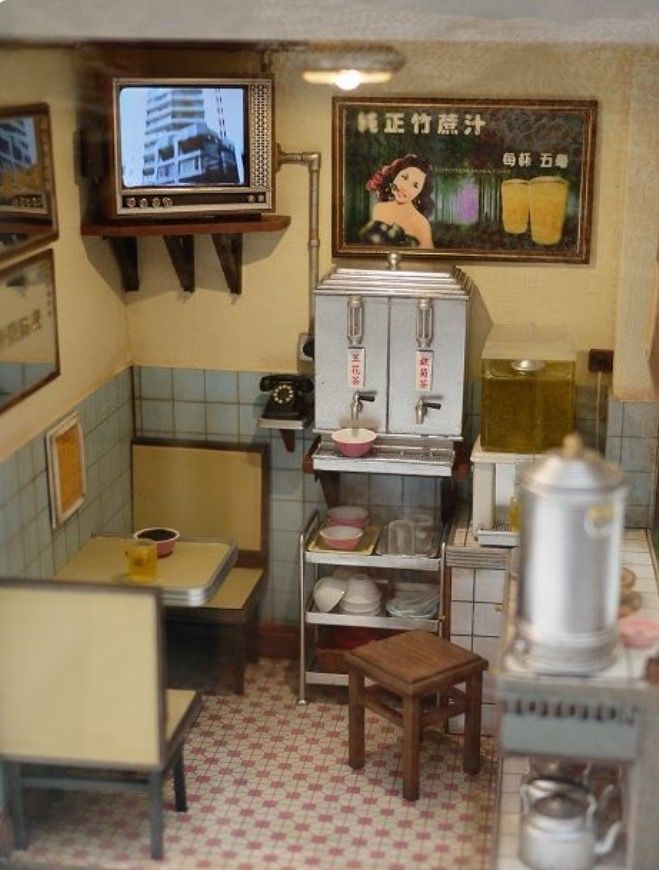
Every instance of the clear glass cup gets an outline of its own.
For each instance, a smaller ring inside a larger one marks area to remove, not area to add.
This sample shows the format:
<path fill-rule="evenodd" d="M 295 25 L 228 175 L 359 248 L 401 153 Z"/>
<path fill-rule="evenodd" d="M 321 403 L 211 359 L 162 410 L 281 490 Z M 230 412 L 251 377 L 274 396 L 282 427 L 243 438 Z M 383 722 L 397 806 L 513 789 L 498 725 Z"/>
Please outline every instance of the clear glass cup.
<path fill-rule="evenodd" d="M 157 574 L 157 547 L 154 541 L 144 541 L 129 545 L 126 551 L 127 565 L 127 573 L 131 580 L 143 583 L 155 581 Z"/>
<path fill-rule="evenodd" d="M 393 555 L 414 555 L 415 551 L 415 528 L 413 523 L 407 519 L 397 519 L 391 521 L 388 526 L 388 552 Z"/>

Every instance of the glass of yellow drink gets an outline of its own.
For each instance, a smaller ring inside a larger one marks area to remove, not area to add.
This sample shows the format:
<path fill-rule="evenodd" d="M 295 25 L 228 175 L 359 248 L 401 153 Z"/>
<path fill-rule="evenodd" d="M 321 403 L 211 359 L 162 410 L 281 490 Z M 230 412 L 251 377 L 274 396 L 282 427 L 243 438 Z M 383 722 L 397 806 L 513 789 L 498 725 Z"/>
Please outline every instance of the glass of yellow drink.
<path fill-rule="evenodd" d="M 567 203 L 568 181 L 558 176 L 539 176 L 530 180 L 529 187 L 531 234 L 533 242 L 542 245 L 553 245 L 561 241 Z"/>
<path fill-rule="evenodd" d="M 504 231 L 511 234 L 521 234 L 526 231 L 529 219 L 529 184 L 526 179 L 505 179 L 501 185 L 502 209 L 502 215 Z"/>

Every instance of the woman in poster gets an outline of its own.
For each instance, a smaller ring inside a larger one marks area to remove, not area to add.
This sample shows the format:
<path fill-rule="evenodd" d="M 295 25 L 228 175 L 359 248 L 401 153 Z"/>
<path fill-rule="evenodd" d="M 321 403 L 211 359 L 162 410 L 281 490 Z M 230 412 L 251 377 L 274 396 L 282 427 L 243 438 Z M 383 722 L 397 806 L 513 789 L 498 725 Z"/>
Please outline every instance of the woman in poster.
<path fill-rule="evenodd" d="M 366 184 L 366 190 L 377 192 L 377 200 L 372 209 L 371 221 L 360 230 L 359 236 L 361 241 L 367 244 L 433 248 L 431 227 L 428 217 L 434 211 L 434 203 L 431 192 L 433 187 L 432 173 L 429 161 L 410 153 L 393 161 L 375 173 Z"/>

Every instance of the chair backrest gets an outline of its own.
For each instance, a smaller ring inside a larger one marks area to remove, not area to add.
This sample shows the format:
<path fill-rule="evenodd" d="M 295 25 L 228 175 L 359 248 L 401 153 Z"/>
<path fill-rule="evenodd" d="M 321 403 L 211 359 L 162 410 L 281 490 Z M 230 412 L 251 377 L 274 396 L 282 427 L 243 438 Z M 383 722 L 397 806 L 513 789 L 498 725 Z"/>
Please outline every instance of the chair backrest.
<path fill-rule="evenodd" d="M 133 769 L 158 769 L 164 761 L 165 700 L 162 649 L 162 608 L 158 589 L 111 586 L 78 582 L 0 578 L 0 757 L 10 760 Z"/>
<path fill-rule="evenodd" d="M 239 550 L 238 564 L 245 566 L 267 566 L 268 551 L 269 469 L 269 446 L 264 444 L 249 445 L 197 442 L 171 442 L 152 439 L 138 439 L 132 446 L 133 497 L 133 522 L 136 529 L 155 526 L 174 527 L 187 537 L 229 538 L 237 543 Z"/>

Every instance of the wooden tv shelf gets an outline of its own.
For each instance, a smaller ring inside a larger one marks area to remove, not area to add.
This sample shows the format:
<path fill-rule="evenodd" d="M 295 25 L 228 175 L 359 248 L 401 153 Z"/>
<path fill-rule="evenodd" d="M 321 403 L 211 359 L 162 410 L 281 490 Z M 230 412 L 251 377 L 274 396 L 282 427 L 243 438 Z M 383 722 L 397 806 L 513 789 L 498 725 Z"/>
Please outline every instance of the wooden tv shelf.
<path fill-rule="evenodd" d="M 242 238 L 245 233 L 282 231 L 288 227 L 291 220 L 290 216 L 268 214 L 254 218 L 246 217 L 233 220 L 168 221 L 136 220 L 85 220 L 81 226 L 81 235 L 100 237 L 108 241 L 120 269 L 124 291 L 135 291 L 139 289 L 137 238 L 149 236 L 162 236 L 182 289 L 192 293 L 195 288 L 194 249 L 194 235 L 204 234 L 211 236 L 230 291 L 234 294 L 240 294 L 242 281 Z"/>

